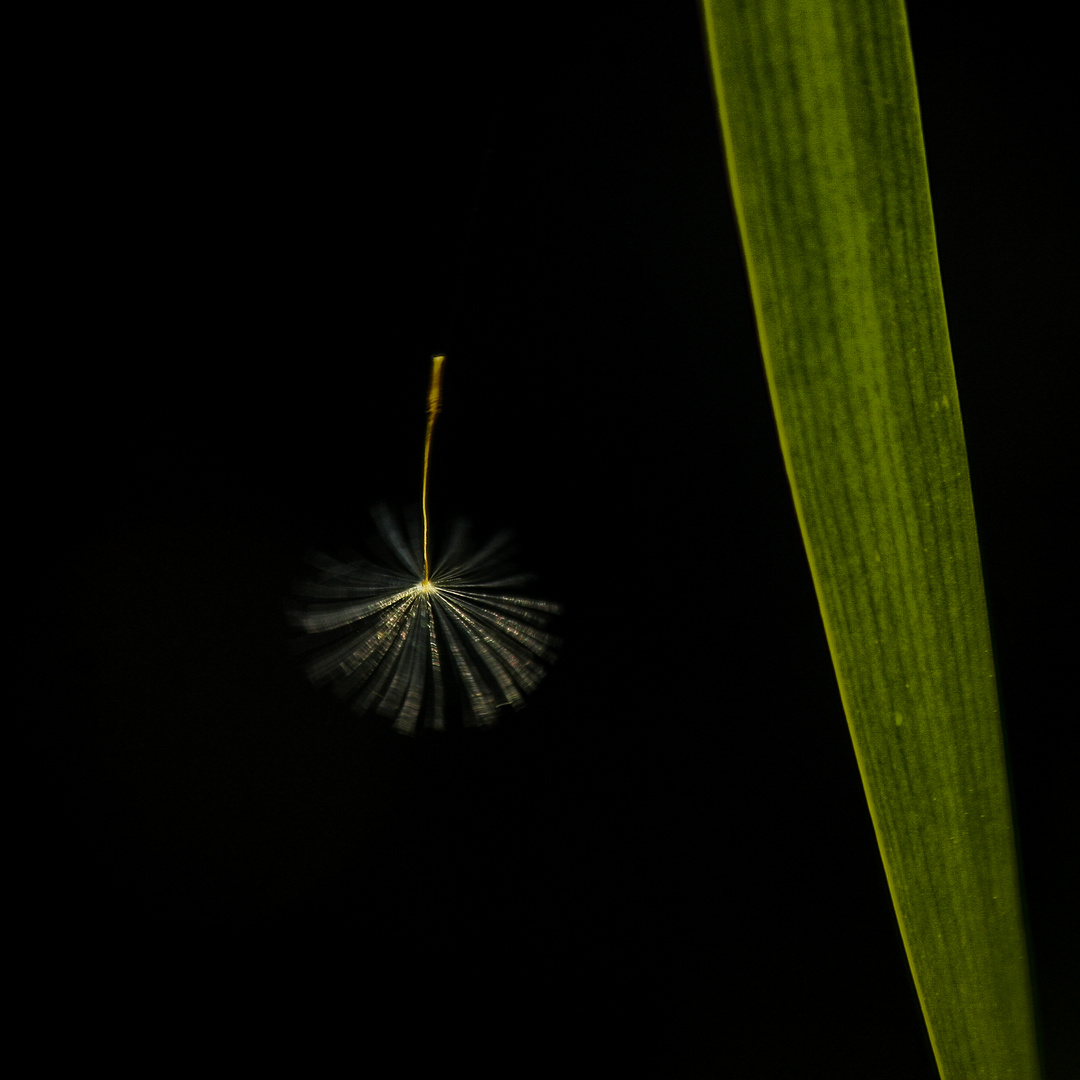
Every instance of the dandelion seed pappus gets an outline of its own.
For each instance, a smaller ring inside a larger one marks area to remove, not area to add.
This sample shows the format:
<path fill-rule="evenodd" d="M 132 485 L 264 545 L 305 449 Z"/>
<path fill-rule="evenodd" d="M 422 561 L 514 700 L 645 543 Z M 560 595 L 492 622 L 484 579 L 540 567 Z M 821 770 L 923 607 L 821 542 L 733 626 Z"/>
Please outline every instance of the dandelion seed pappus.
<path fill-rule="evenodd" d="M 411 735 L 421 728 L 443 730 L 458 717 L 464 726 L 491 725 L 505 707 L 520 708 L 555 656 L 558 641 L 546 628 L 560 606 L 513 591 L 529 580 L 510 566 L 509 535 L 503 532 L 478 549 L 471 547 L 467 525 L 458 521 L 450 530 L 443 552 L 431 568 L 428 555 L 427 485 L 432 431 L 441 403 L 442 355 L 433 358 L 420 515 L 407 517 L 405 527 L 386 506 L 373 511 L 381 556 L 342 562 L 320 554 L 309 558 L 311 573 L 296 586 L 289 608 L 289 620 L 308 635 L 300 644 L 308 652 L 304 665 L 314 684 L 329 684 L 356 708 L 390 717 L 395 731 Z"/>

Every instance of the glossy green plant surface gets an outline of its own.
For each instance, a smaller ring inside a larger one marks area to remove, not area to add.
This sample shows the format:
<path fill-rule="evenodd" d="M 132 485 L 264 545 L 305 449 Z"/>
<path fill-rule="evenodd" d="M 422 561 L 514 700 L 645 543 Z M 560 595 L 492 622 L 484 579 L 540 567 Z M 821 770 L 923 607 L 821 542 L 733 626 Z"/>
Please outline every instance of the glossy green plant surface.
<path fill-rule="evenodd" d="M 732 190 L 781 445 L 848 722 L 895 909 L 941 1075 L 946 1080 L 1035 1080 L 1039 1073 L 1010 798 L 971 491 L 938 263 L 913 64 L 904 8 L 900 0 L 702 0 Z"/>

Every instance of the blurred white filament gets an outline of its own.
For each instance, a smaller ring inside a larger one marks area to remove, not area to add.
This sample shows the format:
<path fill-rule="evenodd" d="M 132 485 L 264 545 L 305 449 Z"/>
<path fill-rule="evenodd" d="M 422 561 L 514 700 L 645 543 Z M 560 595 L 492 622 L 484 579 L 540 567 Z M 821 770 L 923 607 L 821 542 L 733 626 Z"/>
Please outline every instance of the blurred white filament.
<path fill-rule="evenodd" d="M 470 555 L 464 525 L 455 526 L 446 550 L 427 577 L 423 533 L 411 528 L 407 537 L 385 508 L 374 513 L 379 533 L 387 548 L 385 564 L 361 560 L 343 563 L 321 555 L 309 559 L 316 575 L 298 585 L 290 620 L 320 642 L 304 665 L 315 683 L 330 683 L 357 708 L 391 716 L 396 731 L 411 734 L 420 726 L 444 729 L 449 711 L 448 699 L 460 702 L 462 722 L 467 725 L 491 724 L 502 706 L 519 707 L 543 677 L 546 663 L 553 658 L 556 639 L 544 629 L 559 605 L 504 592 L 527 579 L 506 567 L 507 537 L 503 534 Z"/>

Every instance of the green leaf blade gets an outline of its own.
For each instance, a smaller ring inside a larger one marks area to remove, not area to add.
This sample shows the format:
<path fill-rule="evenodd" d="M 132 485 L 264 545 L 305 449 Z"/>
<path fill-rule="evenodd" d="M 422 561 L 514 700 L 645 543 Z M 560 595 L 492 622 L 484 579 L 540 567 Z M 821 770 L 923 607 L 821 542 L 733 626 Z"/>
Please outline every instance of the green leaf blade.
<path fill-rule="evenodd" d="M 731 183 L 781 444 L 848 722 L 899 923 L 941 1073 L 946 1080 L 1031 1079 L 1039 1075 L 1008 782 L 967 462 L 941 287 L 913 66 L 903 5 L 897 0 L 703 0 Z"/>

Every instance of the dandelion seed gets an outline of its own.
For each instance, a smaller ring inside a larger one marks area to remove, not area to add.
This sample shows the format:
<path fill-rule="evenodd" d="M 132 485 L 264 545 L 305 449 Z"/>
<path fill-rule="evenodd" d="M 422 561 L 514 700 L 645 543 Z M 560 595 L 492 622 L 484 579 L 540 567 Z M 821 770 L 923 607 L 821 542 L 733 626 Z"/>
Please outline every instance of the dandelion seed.
<path fill-rule="evenodd" d="M 545 629 L 559 605 L 505 591 L 528 581 L 509 567 L 509 537 L 502 533 L 480 549 L 471 552 L 467 527 L 457 522 L 432 572 L 428 556 L 427 483 L 433 425 L 440 408 L 442 356 L 434 357 L 425 448 L 421 528 L 412 520 L 404 532 L 390 510 L 378 507 L 373 516 L 387 556 L 379 561 L 360 560 L 344 563 L 320 555 L 310 559 L 315 574 L 297 587 L 297 600 L 290 608 L 291 621 L 313 637 L 315 647 L 305 667 L 315 684 L 329 683 L 357 708 L 392 717 L 396 731 L 411 734 L 419 727 L 445 728 L 452 700 L 460 703 L 462 722 L 467 725 L 490 725 L 503 707 L 519 707 L 543 677 L 558 640 Z"/>

